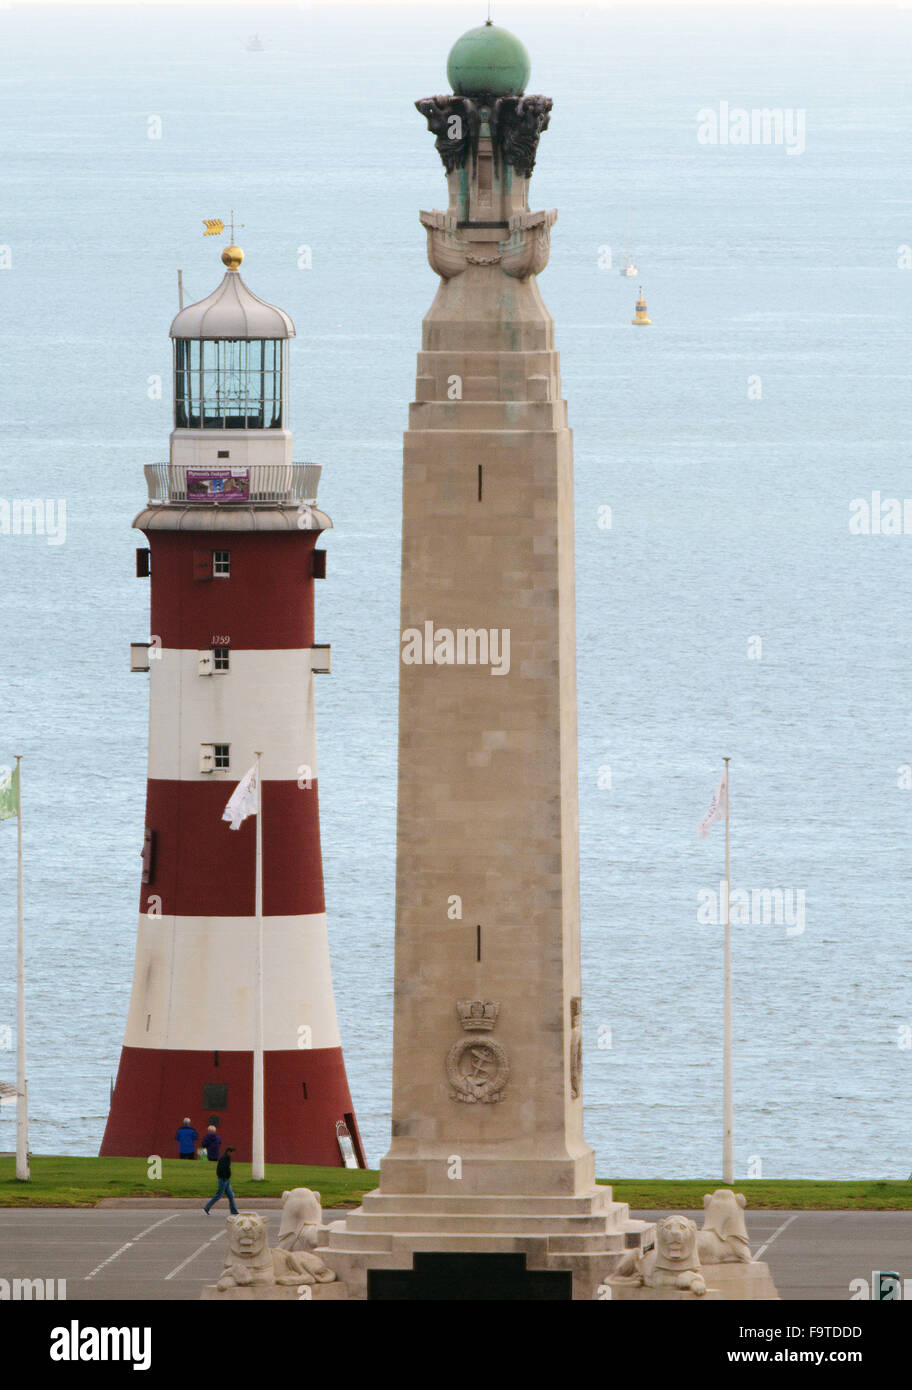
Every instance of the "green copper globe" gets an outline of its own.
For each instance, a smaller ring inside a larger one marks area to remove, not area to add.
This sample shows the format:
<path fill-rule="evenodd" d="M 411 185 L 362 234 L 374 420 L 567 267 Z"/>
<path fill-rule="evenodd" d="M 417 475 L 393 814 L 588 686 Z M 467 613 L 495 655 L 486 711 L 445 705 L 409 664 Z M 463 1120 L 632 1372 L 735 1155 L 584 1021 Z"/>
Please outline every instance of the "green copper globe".
<path fill-rule="evenodd" d="M 496 97 L 521 96 L 528 82 L 531 69 L 529 54 L 520 40 L 508 30 L 489 23 L 464 33 L 451 48 L 447 64 L 447 75 L 455 95 L 470 96 L 488 95 Z"/>

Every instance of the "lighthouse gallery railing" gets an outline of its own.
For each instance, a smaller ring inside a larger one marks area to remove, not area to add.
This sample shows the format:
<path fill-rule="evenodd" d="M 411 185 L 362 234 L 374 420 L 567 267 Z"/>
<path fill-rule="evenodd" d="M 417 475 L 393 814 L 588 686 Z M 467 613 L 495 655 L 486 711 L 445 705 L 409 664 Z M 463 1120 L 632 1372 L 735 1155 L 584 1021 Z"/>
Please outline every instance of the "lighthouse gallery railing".
<path fill-rule="evenodd" d="M 309 463 L 293 463 L 273 465 L 253 465 L 238 471 L 246 476 L 245 503 L 249 505 L 292 505 L 306 502 L 315 503 L 322 466 Z M 144 466 L 149 503 L 176 503 L 211 506 L 214 499 L 187 495 L 187 474 L 197 470 L 164 462 L 157 462 Z M 234 505 L 226 500 L 222 505 Z"/>

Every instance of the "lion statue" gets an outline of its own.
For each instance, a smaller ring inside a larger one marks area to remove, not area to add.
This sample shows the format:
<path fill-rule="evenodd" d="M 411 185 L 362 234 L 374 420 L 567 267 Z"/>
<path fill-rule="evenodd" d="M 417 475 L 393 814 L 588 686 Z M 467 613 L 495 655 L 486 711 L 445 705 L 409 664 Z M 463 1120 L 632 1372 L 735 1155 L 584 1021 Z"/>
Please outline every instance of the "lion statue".
<path fill-rule="evenodd" d="M 317 1256 L 307 1252 L 292 1252 L 282 1249 L 271 1249 L 268 1244 L 266 1223 L 260 1215 L 249 1211 L 227 1217 L 228 1249 L 222 1274 L 216 1286 L 221 1293 L 236 1286 L 267 1285 L 287 1285 L 325 1283 L 335 1280 L 336 1276 Z"/>
<path fill-rule="evenodd" d="M 751 1253 L 748 1241 L 744 1212 L 746 1200 L 743 1194 L 726 1189 L 718 1189 L 713 1193 L 704 1195 L 704 1224 L 698 1235 L 698 1249 L 701 1262 L 707 1264 L 751 1262 Z"/>
<path fill-rule="evenodd" d="M 321 1193 L 304 1187 L 300 1187 L 283 1192 L 283 1205 L 281 1223 L 275 1248 L 291 1251 L 313 1251 L 318 1245 L 325 1245 L 331 1227 L 322 1224 Z"/>
<path fill-rule="evenodd" d="M 701 1296 L 706 1293 L 707 1287 L 701 1271 L 697 1243 L 698 1232 L 694 1221 L 674 1213 L 656 1223 L 656 1244 L 644 1253 L 631 1251 L 619 1264 L 612 1277 L 613 1282 L 658 1288 L 676 1288 Z"/>
<path fill-rule="evenodd" d="M 656 1228 L 656 1246 L 645 1254 L 639 1266 L 643 1282 L 650 1287 L 669 1287 L 687 1290 L 697 1295 L 705 1295 L 706 1285 L 700 1270 L 700 1259 L 697 1246 L 697 1228 L 695 1222 L 682 1215 L 675 1214 L 658 1221 Z"/>

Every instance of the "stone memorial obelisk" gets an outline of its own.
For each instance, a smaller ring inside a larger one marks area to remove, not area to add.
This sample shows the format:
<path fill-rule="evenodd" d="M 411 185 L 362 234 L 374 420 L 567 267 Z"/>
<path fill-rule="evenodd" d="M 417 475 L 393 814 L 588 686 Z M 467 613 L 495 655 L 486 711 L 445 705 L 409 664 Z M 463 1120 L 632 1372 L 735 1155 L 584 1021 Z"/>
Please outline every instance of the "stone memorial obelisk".
<path fill-rule="evenodd" d="M 404 454 L 394 1056 L 391 1148 L 381 1163 L 380 1187 L 333 1232 L 321 1253 L 356 1298 L 590 1298 L 647 1229 L 594 1180 L 594 1155 L 583 1135 L 572 447 L 551 320 L 535 278 L 547 266 L 553 211 L 529 211 L 528 190 L 540 135 L 548 125 L 551 99 L 524 93 L 530 70 L 527 51 L 515 36 L 489 23 L 458 40 L 447 63 L 454 94 L 419 101 L 447 173 L 447 211 L 423 212 L 430 263 L 441 281 L 425 323 Z"/>

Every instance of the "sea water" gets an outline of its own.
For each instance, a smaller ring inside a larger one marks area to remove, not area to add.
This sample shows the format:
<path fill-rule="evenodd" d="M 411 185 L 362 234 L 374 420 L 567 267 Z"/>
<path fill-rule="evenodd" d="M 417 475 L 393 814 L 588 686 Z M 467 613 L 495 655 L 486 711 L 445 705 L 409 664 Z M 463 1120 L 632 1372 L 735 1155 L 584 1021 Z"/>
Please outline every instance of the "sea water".
<path fill-rule="evenodd" d="M 851 534 L 852 500 L 910 496 L 910 8 L 686 10 L 565 5 L 497 7 L 496 20 L 520 34 L 533 57 L 530 89 L 555 99 L 532 184 L 531 207 L 560 209 L 541 289 L 554 318 L 575 442 L 585 1124 L 601 1176 L 718 1175 L 721 1161 L 722 930 L 705 905 L 723 873 L 723 827 L 695 836 L 727 754 L 732 760 L 732 889 L 803 892 L 802 929 L 759 909 L 732 929 L 736 1176 L 905 1178 L 912 1167 L 912 1142 L 903 1123 L 912 1078 L 910 608 L 912 535 Z M 447 90 L 445 55 L 458 34 L 480 21 L 478 6 L 0 8 L 0 498 L 65 501 L 65 537 L 0 534 L 0 763 L 23 753 L 31 1140 L 35 1153 L 97 1153 L 123 1036 L 132 976 L 146 772 L 148 682 L 129 672 L 128 643 L 148 639 L 148 585 L 132 577 L 145 464 L 168 457 L 171 323 L 180 266 L 189 303 L 220 282 L 219 242 L 202 239 L 202 218 L 237 216 L 248 284 L 295 318 L 290 399 L 296 458 L 323 464 L 320 503 L 332 517 L 326 582 L 318 586 L 317 640 L 333 644 L 333 674 L 317 687 L 322 837 L 335 988 L 350 1086 L 371 1162 L 384 1154 L 389 1136 L 393 955 L 401 446 L 423 317 L 438 283 L 426 262 L 418 209 L 446 206 L 442 166 L 413 100 Z M 15 1033 L 15 825 L 0 824 L 0 1027 Z M 804 113 L 804 147 L 705 139 L 732 109 Z M 628 212 L 638 279 L 621 278 Z M 0 1111 L 0 1149 L 14 1146 L 14 1107 Z M 640 282 L 653 325 L 630 326 Z M 0 1050 L 0 1080 L 15 1079 L 15 1053 Z"/>

